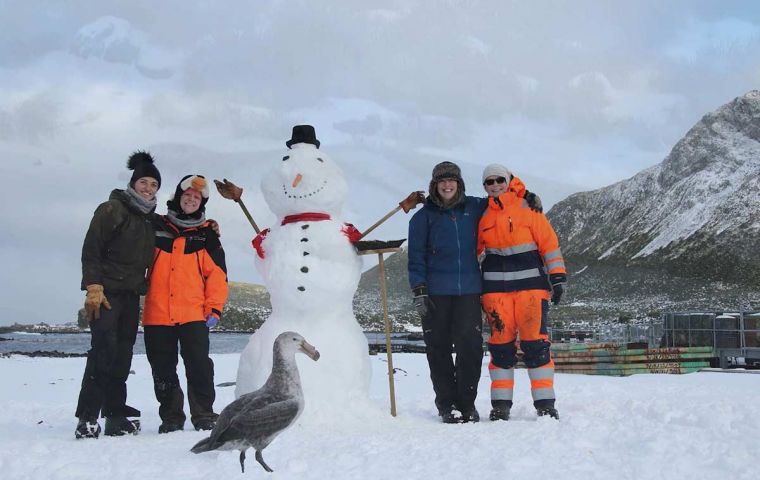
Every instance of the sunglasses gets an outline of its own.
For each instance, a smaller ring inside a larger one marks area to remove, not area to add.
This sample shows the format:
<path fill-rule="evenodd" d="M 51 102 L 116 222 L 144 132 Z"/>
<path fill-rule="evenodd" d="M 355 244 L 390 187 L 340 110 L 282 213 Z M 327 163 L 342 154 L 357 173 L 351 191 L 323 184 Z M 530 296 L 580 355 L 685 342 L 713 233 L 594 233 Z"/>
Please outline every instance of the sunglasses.
<path fill-rule="evenodd" d="M 483 184 L 487 186 L 491 186 L 495 184 L 502 184 L 506 183 L 506 178 L 504 177 L 498 177 L 494 179 L 488 179 L 483 182 Z"/>

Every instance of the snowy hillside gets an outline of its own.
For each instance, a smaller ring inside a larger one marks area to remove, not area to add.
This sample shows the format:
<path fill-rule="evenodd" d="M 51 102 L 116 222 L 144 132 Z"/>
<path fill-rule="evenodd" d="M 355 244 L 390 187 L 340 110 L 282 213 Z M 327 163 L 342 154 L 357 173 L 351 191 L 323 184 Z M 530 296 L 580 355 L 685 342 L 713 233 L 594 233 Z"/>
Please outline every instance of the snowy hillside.
<path fill-rule="evenodd" d="M 73 414 L 85 359 L 0 358 L 0 372 L 4 385 L 0 392 L 0 465 L 4 478 L 16 480 L 79 480 L 108 478 L 112 480 L 179 478 L 186 480 L 218 478 L 325 479 L 406 479 L 520 478 L 537 474 L 565 480 L 628 479 L 755 480 L 760 447 L 756 440 L 760 425 L 760 406 L 757 401 L 758 374 L 698 373 L 683 375 L 640 375 L 622 378 L 556 374 L 556 386 L 561 420 L 537 419 L 532 408 L 526 370 L 517 370 L 514 415 L 509 422 L 445 425 L 435 416 L 432 391 L 424 354 L 398 354 L 393 357 L 396 373 L 397 418 L 389 415 L 387 368 L 383 355 L 370 357 L 373 370 L 371 393 L 376 409 L 361 419 L 345 416 L 327 425 L 315 424 L 305 415 L 264 450 L 264 457 L 275 473 L 265 474 L 249 451 L 245 474 L 241 475 L 237 451 L 193 454 L 188 450 L 205 435 L 191 430 L 158 436 L 159 419 L 148 362 L 143 354 L 135 357 L 129 383 L 129 403 L 143 410 L 141 435 L 76 441 L 73 435 L 76 420 Z M 217 383 L 235 379 L 238 354 L 213 355 Z M 483 417 L 489 410 L 487 370 L 484 366 L 476 405 Z M 233 400 L 233 387 L 217 387 L 217 410 Z M 181 363 L 179 376 L 185 383 Z"/>
<path fill-rule="evenodd" d="M 595 191 L 576 194 L 555 205 L 548 215 L 561 237 L 563 253 L 581 267 L 587 264 L 602 263 L 648 267 L 686 277 L 697 276 L 709 279 L 757 285 L 760 280 L 760 91 L 755 90 L 704 116 L 675 146 L 663 162 L 628 179 Z"/>

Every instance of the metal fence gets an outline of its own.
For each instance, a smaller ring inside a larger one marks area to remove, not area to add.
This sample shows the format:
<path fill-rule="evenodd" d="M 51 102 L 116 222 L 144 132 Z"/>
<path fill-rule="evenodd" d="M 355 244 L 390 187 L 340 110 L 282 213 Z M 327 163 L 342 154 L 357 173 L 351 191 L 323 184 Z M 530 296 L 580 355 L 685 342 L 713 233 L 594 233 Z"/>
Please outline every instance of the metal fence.
<path fill-rule="evenodd" d="M 667 313 L 663 315 L 664 335 L 665 347 L 711 346 L 716 349 L 727 348 L 739 349 L 760 347 L 760 312 L 753 311 L 751 312 L 699 312 Z"/>
<path fill-rule="evenodd" d="M 565 328 L 561 329 L 549 328 L 550 342 L 555 343 L 566 343 L 570 342 L 589 343 L 645 343 L 652 348 L 662 346 L 663 326 L 661 322 L 654 321 L 647 325 L 604 324 L 591 326 L 584 328 Z"/>
<path fill-rule="evenodd" d="M 713 347 L 720 362 L 720 366 L 724 368 L 730 365 L 760 365 L 760 312 L 756 311 L 732 312 L 668 313 L 663 315 L 664 335 L 663 340 L 666 347 L 677 347 L 708 346 Z"/>

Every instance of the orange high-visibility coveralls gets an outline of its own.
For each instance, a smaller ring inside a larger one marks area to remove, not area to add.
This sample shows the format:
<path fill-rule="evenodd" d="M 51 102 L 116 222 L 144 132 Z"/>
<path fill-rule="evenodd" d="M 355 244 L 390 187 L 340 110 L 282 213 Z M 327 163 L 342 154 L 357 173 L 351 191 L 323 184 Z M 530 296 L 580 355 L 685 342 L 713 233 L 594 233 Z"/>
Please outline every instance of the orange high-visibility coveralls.
<path fill-rule="evenodd" d="M 552 286 L 566 282 L 566 270 L 556 234 L 544 214 L 531 210 L 523 198 L 525 186 L 517 177 L 512 177 L 508 190 L 496 198 L 489 198 L 489 204 L 479 223 L 478 254 L 486 254 L 481 265 L 483 280 L 482 304 L 492 331 L 488 346 L 491 357 L 489 365 L 492 401 L 507 401 L 510 407 L 512 402 L 517 348 L 515 343 L 519 334 L 520 344 L 531 381 L 531 390 L 535 407 L 554 407 L 555 395 L 553 386 L 554 368 L 547 331 L 548 303 Z"/>

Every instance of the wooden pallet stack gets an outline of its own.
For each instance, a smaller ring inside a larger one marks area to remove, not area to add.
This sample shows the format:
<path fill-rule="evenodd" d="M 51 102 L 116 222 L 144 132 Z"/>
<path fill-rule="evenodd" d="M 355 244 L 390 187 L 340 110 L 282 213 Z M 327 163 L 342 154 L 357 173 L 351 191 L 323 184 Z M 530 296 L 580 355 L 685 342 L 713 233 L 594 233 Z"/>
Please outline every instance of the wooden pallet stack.
<path fill-rule="evenodd" d="M 703 368 L 707 368 L 715 357 L 712 347 L 693 347 L 649 348 L 644 344 L 560 344 L 556 343 L 551 346 L 556 372 L 599 375 L 623 376 L 641 373 L 657 373 L 680 374 L 695 372 Z"/>

